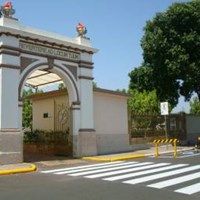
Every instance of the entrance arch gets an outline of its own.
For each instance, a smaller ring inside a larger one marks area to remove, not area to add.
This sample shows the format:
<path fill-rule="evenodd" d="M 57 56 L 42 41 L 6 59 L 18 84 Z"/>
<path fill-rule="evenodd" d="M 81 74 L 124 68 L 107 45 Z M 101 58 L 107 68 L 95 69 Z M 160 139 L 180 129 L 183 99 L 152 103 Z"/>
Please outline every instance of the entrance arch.
<path fill-rule="evenodd" d="M 73 155 L 78 157 L 97 154 L 96 138 L 94 128 L 93 105 L 93 87 L 92 83 L 93 77 L 92 72 L 93 70 L 92 55 L 98 51 L 92 47 L 89 39 L 82 34 L 75 38 L 69 38 L 56 34 L 26 27 L 21 25 L 19 21 L 11 17 L 8 18 L 3 16 L 0 19 L 0 24 L 4 27 L 0 31 L 1 54 L 0 67 L 0 76 L 1 80 L 0 85 L 1 90 L 0 101 L 0 142 L 1 150 L 0 159 L 3 164 L 23 162 L 23 134 L 21 128 L 22 116 L 22 89 L 29 75 L 36 70 L 41 69 L 56 73 L 63 79 L 68 91 L 73 121 L 72 123 L 73 145 Z M 22 27 L 24 27 L 22 32 Z"/>
<path fill-rule="evenodd" d="M 32 112 L 30 110 L 28 115 L 26 115 L 27 111 L 23 111 L 22 116 L 23 131 L 24 135 L 23 140 L 23 147 L 24 161 L 27 162 L 34 161 L 58 159 L 57 156 L 63 156 L 58 158 L 59 159 L 70 156 L 72 156 L 73 148 L 72 144 L 73 138 L 72 122 L 73 118 L 71 111 L 71 107 L 69 101 L 69 93 L 66 87 L 62 89 L 56 90 L 58 85 L 45 83 L 42 81 L 47 81 L 51 83 L 53 78 L 56 82 L 60 83 L 61 80 L 57 73 L 51 73 L 57 71 L 55 70 L 42 71 L 46 69 L 46 65 L 43 66 L 33 67 L 34 70 L 29 69 L 30 73 L 25 77 L 26 72 L 20 80 L 26 82 L 26 86 L 31 87 L 35 87 L 39 89 L 39 91 L 35 93 L 31 93 L 27 90 L 29 94 L 28 96 L 24 96 L 24 87 L 20 89 L 23 90 L 23 109 L 31 108 Z M 42 84 L 40 88 L 39 84 Z M 19 86 L 25 84 L 20 84 Z M 48 85 L 50 87 L 48 90 Z"/>
<path fill-rule="evenodd" d="M 66 87 L 68 91 L 69 97 L 69 101 L 70 105 L 77 104 L 81 103 L 80 102 L 79 94 L 78 89 L 76 82 L 76 80 L 74 80 L 73 76 L 67 68 L 57 64 L 53 64 L 52 66 L 49 66 L 49 63 L 44 62 L 44 63 L 31 64 L 24 70 L 20 76 L 19 86 L 18 90 L 19 96 L 19 101 L 23 100 L 22 99 L 22 89 L 24 86 L 28 78 L 34 71 L 39 70 L 47 70 L 60 76 L 65 84 Z"/>
<path fill-rule="evenodd" d="M 23 89 L 25 85 L 27 80 L 34 71 L 41 70 L 48 71 L 48 72 L 57 74 L 62 80 L 64 82 L 65 86 L 67 89 L 69 101 L 69 105 L 71 110 L 70 115 L 71 119 L 71 123 L 70 127 L 71 127 L 70 133 L 72 137 L 72 146 L 73 150 L 72 154 L 75 156 L 77 154 L 76 149 L 76 144 L 73 145 L 74 136 L 77 135 L 80 125 L 80 100 L 79 93 L 77 85 L 77 82 L 74 76 L 67 68 L 67 66 L 63 66 L 58 64 L 53 64 L 51 65 L 47 62 L 34 62 L 26 67 L 23 71 L 20 76 L 19 86 L 18 90 L 19 96 L 19 107 L 19 116 L 22 116 L 22 97 Z M 19 128 L 22 124 L 22 118 L 20 118 L 19 123 Z"/>

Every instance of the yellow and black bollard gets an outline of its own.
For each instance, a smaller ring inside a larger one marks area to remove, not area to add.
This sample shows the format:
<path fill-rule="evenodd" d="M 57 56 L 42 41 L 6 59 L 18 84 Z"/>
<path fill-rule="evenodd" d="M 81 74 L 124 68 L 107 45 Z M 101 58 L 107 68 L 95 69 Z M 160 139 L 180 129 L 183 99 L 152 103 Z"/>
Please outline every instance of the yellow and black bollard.
<path fill-rule="evenodd" d="M 155 145 L 155 157 L 158 158 L 159 154 L 159 144 L 164 144 L 162 143 L 171 144 L 173 145 L 174 152 L 175 153 L 173 154 L 175 159 L 177 156 L 177 146 L 178 140 L 176 139 L 165 139 L 161 140 L 154 140 L 153 142 Z"/>
<path fill-rule="evenodd" d="M 154 140 L 153 142 L 155 145 L 155 157 L 158 158 L 159 154 L 159 144 L 160 140 Z"/>
<path fill-rule="evenodd" d="M 174 158 L 178 157 L 177 156 L 177 146 L 178 140 L 176 139 L 173 140 L 174 150 Z"/>

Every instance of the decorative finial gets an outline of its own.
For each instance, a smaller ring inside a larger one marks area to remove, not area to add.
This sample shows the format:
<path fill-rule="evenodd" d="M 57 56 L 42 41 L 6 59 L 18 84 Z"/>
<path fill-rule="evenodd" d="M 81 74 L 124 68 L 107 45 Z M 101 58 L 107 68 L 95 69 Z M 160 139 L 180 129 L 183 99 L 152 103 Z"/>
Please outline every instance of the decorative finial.
<path fill-rule="evenodd" d="M 11 17 L 15 14 L 15 10 L 13 8 L 12 2 L 9 1 L 9 2 L 4 3 L 2 7 L 1 5 L 0 14 L 3 15 L 5 17 L 13 18 Z"/>
<path fill-rule="evenodd" d="M 77 27 L 76 25 L 76 31 L 77 29 L 78 36 L 82 37 L 86 37 L 85 36 L 87 32 L 87 30 L 84 24 L 82 23 L 78 23 Z"/>

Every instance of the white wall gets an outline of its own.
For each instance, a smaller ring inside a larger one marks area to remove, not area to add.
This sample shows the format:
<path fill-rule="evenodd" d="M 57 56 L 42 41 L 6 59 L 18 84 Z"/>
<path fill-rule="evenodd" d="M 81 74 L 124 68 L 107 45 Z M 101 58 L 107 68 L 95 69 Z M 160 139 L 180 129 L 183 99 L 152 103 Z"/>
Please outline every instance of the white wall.
<path fill-rule="evenodd" d="M 117 95 L 109 94 L 98 92 L 94 92 L 94 121 L 95 126 L 96 134 L 127 134 L 128 132 L 128 123 L 127 104 L 127 97 Z"/>
<path fill-rule="evenodd" d="M 0 128 L 3 129 L 11 129 L 15 128 L 19 129 L 18 118 L 18 87 L 19 71 L 14 69 L 5 68 L 1 68 L 0 71 L 0 78 L 1 82 L 0 87 L 0 96 L 1 94 L 0 103 Z"/>
<path fill-rule="evenodd" d="M 34 100 L 32 104 L 33 116 L 33 130 L 39 129 L 40 130 L 54 130 L 54 99 L 52 98 L 50 99 L 48 99 Z M 45 113 L 48 113 L 50 116 L 47 118 L 43 118 L 43 114 Z"/>
<path fill-rule="evenodd" d="M 129 141 L 128 126 L 127 102 L 127 97 L 111 94 L 100 92 L 94 92 L 94 125 L 96 136 L 97 144 L 97 148 L 98 154 L 116 153 L 120 152 L 129 151 L 130 149 Z"/>

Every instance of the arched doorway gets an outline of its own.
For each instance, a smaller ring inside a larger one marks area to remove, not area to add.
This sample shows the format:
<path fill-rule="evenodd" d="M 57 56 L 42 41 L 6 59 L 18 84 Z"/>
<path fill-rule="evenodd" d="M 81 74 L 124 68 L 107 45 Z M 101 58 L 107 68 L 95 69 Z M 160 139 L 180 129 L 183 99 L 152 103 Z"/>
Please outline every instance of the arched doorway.
<path fill-rule="evenodd" d="M 24 134 L 24 160 L 27 161 L 46 160 L 53 159 L 58 159 L 57 156 L 73 156 L 73 106 L 79 104 L 79 96 L 75 81 L 73 78 L 71 72 L 65 67 L 64 69 L 62 66 L 56 65 L 49 67 L 49 64 L 43 63 L 36 63 L 29 66 L 25 70 L 21 75 L 19 86 L 19 98 L 23 106 L 23 110 L 25 109 L 22 95 L 24 87 L 31 87 L 36 89 L 36 93 L 31 95 L 27 97 L 32 103 L 32 126 L 26 128 L 22 126 L 22 130 Z M 58 91 L 58 83 L 63 83 L 64 88 Z M 49 84 L 51 85 L 47 90 L 47 87 Z M 20 119 L 23 121 L 23 118 Z"/>
<path fill-rule="evenodd" d="M 14 163 L 19 163 L 23 161 L 23 145 L 22 141 L 23 135 L 21 124 L 22 120 L 22 91 L 27 79 L 34 71 L 39 70 L 56 73 L 64 82 L 67 88 L 69 99 L 69 105 L 71 110 L 72 122 L 73 146 L 73 156 L 78 157 L 97 154 L 96 135 L 95 136 L 93 109 L 93 89 L 92 85 L 93 75 L 93 66 L 92 57 L 98 50 L 92 47 L 91 41 L 83 35 L 79 35 L 74 38 L 70 38 L 57 34 L 36 29 L 22 25 L 20 21 L 11 17 L 8 18 L 3 16 L 0 20 L 3 27 L 2 31 L 0 35 L 1 47 L 0 78 L 1 78 L 0 86 L 1 90 L 0 101 L 0 140 L 1 150 L 0 159 L 3 164 Z"/>

